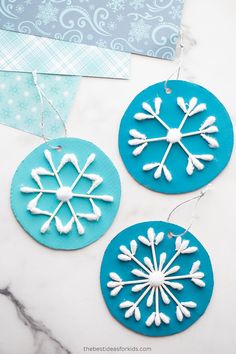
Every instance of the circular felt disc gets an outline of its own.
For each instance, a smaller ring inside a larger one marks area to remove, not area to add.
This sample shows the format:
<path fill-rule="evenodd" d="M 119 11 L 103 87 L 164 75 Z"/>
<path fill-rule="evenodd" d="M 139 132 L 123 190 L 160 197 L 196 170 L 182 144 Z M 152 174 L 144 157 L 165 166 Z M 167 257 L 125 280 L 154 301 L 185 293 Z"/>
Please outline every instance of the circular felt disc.
<path fill-rule="evenodd" d="M 44 143 L 31 152 L 19 166 L 13 178 L 11 189 L 11 207 L 18 221 L 28 234 L 41 244 L 51 248 L 69 250 L 78 249 L 88 245 L 98 239 L 105 233 L 112 223 L 118 210 L 120 199 L 120 181 L 118 173 L 111 161 L 99 148 L 90 142 L 75 138 L 62 138 L 49 141 L 51 145 Z M 55 149 L 58 145 L 61 149 Z"/>
<path fill-rule="evenodd" d="M 214 281 L 210 259 L 206 251 L 199 241 L 189 232 L 179 237 L 169 237 L 169 232 L 178 235 L 183 233 L 184 229 L 176 225 L 164 222 L 153 221 L 136 224 L 120 232 L 110 243 L 106 249 L 102 263 L 100 276 L 102 293 L 108 308 L 113 316 L 127 328 L 147 336 L 165 336 L 174 334 L 185 330 L 198 320 L 204 313 L 211 299 Z"/>
<path fill-rule="evenodd" d="M 167 93 L 164 87 L 164 81 L 149 87 L 136 96 L 125 113 L 121 122 L 119 134 L 119 147 L 121 156 L 128 171 L 139 183 L 152 190 L 164 193 L 171 194 L 190 192 L 206 185 L 214 179 L 225 167 L 229 161 L 233 147 L 233 127 L 228 113 L 220 101 L 212 93 L 200 86 L 186 81 L 175 80 L 167 82 L 171 93 Z"/>

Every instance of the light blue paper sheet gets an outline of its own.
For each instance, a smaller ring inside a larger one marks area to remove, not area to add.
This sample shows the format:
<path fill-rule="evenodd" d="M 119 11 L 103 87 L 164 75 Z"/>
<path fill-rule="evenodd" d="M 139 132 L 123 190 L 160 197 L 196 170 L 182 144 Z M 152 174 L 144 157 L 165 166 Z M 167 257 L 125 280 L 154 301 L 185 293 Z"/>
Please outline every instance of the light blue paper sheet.
<path fill-rule="evenodd" d="M 4 72 L 0 71 L 0 123 L 37 135 L 41 135 L 40 121 L 41 121 L 40 109 L 41 109 L 38 93 L 34 84 L 32 74 L 26 73 Z M 58 76 L 54 75 L 38 74 L 38 82 L 54 105 L 59 112 L 62 118 L 66 121 L 72 105 L 80 81 L 80 77 L 72 76 Z M 56 114 L 49 105 L 45 103 L 44 115 L 45 119 L 45 133 L 49 138 L 57 137 L 63 134 L 63 127 L 62 123 Z"/>
<path fill-rule="evenodd" d="M 87 76 L 125 79 L 129 78 L 130 54 L 127 53 L 80 44 L 64 42 L 58 40 L 34 36 L 10 31 L 0 30 L 0 70 L 14 71 L 31 72 L 35 69 L 40 73 Z"/>

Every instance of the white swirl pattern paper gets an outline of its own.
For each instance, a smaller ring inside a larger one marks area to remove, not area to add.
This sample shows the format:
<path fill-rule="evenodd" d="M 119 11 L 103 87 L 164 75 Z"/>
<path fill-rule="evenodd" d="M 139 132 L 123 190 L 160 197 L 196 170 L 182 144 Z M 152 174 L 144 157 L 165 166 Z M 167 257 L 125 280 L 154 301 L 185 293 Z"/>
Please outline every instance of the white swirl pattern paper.
<path fill-rule="evenodd" d="M 181 17 L 184 0 L 100 0 L 98 5 L 96 0 L 1 0 L 0 5 L 0 26 L 2 29 L 15 31 L 52 38 L 102 47 L 123 51 L 168 59 L 174 59 L 176 43 L 178 36 Z"/>

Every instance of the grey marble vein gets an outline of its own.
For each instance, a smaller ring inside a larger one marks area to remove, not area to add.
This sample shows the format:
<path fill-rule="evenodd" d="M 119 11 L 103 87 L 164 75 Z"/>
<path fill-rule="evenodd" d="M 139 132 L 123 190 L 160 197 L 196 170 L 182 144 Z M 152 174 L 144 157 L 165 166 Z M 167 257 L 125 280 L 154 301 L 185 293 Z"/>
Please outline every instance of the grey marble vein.
<path fill-rule="evenodd" d="M 62 344 L 59 340 L 55 338 L 50 329 L 49 329 L 40 321 L 35 320 L 27 311 L 25 305 L 18 299 L 16 297 L 8 287 L 0 289 L 0 294 L 6 297 L 15 307 L 17 315 L 20 320 L 30 331 L 33 337 L 34 341 L 35 349 L 34 354 L 72 354 L 72 352 Z"/>

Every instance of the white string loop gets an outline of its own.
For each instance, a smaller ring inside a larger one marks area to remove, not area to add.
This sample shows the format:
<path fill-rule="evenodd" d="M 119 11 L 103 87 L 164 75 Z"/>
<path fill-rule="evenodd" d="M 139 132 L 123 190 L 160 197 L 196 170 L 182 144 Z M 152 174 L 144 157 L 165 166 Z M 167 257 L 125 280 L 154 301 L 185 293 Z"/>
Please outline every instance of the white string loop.
<path fill-rule="evenodd" d="M 182 67 L 183 63 L 184 46 L 183 41 L 183 34 L 181 30 L 180 32 L 179 42 L 178 46 L 180 49 L 179 59 L 177 64 L 177 68 L 171 73 L 169 77 L 165 80 L 164 87 L 166 93 L 169 94 L 171 93 L 171 88 L 167 86 L 169 81 L 176 73 L 176 80 L 179 80 Z"/>
<path fill-rule="evenodd" d="M 47 143 L 50 147 L 54 149 L 58 149 L 60 147 L 56 146 L 51 146 L 48 142 L 51 140 L 45 134 L 45 128 L 44 109 L 44 100 L 47 102 L 54 111 L 60 120 L 62 124 L 64 131 L 64 136 L 67 137 L 67 128 L 65 122 L 57 109 L 53 104 L 51 100 L 49 99 L 44 91 L 40 86 L 38 82 L 38 76 L 37 71 L 33 71 L 32 73 L 35 87 L 36 87 L 40 101 L 40 106 L 41 114 L 40 112 L 41 117 L 40 124 L 41 131 L 41 135 L 45 143 Z"/>
<path fill-rule="evenodd" d="M 171 232 L 170 231 L 168 235 L 171 239 L 171 237 L 181 237 L 185 235 L 190 229 L 192 226 L 195 219 L 196 210 L 197 210 L 199 203 L 204 196 L 205 196 L 208 191 L 212 189 L 212 185 L 210 184 L 209 184 L 202 190 L 201 190 L 199 194 L 189 199 L 182 202 L 175 207 L 169 214 L 167 218 L 167 222 L 170 222 L 171 217 L 177 209 L 186 204 L 192 201 L 196 200 L 190 221 L 189 226 L 180 234 L 175 234 Z"/>

